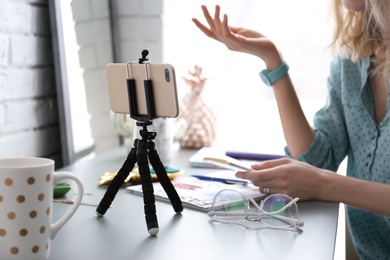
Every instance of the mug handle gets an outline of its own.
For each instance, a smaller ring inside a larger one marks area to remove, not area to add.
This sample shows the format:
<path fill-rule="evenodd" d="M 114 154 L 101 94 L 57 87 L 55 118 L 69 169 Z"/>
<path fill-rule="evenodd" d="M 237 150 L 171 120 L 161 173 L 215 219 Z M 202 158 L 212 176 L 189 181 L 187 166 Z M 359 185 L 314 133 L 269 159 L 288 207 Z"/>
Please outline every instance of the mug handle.
<path fill-rule="evenodd" d="M 57 233 L 62 227 L 73 215 L 81 203 L 84 191 L 83 186 L 80 179 L 75 175 L 73 173 L 67 172 L 55 172 L 54 175 L 54 179 L 53 183 L 54 185 L 63 179 L 69 179 L 73 180 L 77 184 L 78 188 L 77 196 L 73 204 L 69 210 L 67 211 L 65 215 L 60 218 L 59 220 L 51 225 L 51 239 L 53 239 Z"/>

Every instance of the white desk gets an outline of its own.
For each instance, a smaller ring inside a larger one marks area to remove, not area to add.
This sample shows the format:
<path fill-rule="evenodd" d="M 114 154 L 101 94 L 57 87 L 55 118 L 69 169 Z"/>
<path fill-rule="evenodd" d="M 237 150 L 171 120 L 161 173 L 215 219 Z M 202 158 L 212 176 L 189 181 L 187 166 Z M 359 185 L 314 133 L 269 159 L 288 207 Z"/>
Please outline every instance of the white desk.
<path fill-rule="evenodd" d="M 144 217 L 142 197 L 128 193 L 123 189 L 118 192 L 112 206 L 102 218 L 97 218 L 95 214 L 96 207 L 86 206 L 81 206 L 69 222 L 61 229 L 52 243 L 50 260 L 82 260 L 87 259 L 100 260 L 107 259 L 118 260 L 125 259 L 148 260 L 155 259 L 170 260 L 181 259 L 185 260 L 248 259 L 284 259 L 288 260 L 301 259 L 333 259 L 334 253 L 337 225 L 339 204 L 315 201 L 298 203 L 300 217 L 305 223 L 302 233 L 266 229 L 256 230 L 248 230 L 238 226 L 215 223 L 209 223 L 207 213 L 185 208 L 181 215 L 175 214 L 170 203 L 156 201 L 157 213 L 160 231 L 157 237 L 150 237 L 147 231 Z M 121 167 L 126 156 L 124 149 L 120 148 L 90 160 L 78 162 L 61 170 L 67 170 L 73 172 L 79 176 L 84 184 L 86 192 L 92 192 L 92 196 L 85 195 L 83 201 L 90 203 L 98 204 L 103 196 L 106 189 L 96 187 L 100 175 L 107 171 L 116 171 Z M 191 150 L 178 150 L 172 165 L 185 169 L 187 174 L 199 173 L 208 170 L 189 168 L 188 160 L 195 151 Z M 55 203 L 53 211 L 54 219 L 62 215 L 70 205 Z"/>

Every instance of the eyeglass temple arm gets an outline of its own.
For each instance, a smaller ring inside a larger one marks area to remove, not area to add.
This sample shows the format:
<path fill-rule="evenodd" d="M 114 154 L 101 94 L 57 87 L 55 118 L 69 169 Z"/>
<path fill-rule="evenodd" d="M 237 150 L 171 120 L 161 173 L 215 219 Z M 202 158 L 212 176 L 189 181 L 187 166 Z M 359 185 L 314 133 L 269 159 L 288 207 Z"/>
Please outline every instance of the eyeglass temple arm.
<path fill-rule="evenodd" d="M 296 219 L 286 217 L 277 215 L 266 214 L 262 213 L 264 215 L 269 215 L 271 216 L 287 223 L 294 227 L 303 227 L 304 223 L 304 222 L 301 221 Z M 209 213 L 208 211 L 208 216 L 211 217 L 217 216 L 219 217 L 226 216 L 224 217 L 235 216 L 243 216 L 244 213 L 240 212 L 218 212 L 218 214 L 217 215 L 214 211 L 210 211 Z M 255 212 L 246 212 L 247 216 L 259 216 L 259 213 Z"/>
<path fill-rule="evenodd" d="M 304 222 L 297 219 L 290 218 L 282 216 L 276 215 L 268 214 L 266 215 L 271 215 L 271 216 L 287 223 L 294 227 L 299 227 L 299 228 L 304 226 Z"/>

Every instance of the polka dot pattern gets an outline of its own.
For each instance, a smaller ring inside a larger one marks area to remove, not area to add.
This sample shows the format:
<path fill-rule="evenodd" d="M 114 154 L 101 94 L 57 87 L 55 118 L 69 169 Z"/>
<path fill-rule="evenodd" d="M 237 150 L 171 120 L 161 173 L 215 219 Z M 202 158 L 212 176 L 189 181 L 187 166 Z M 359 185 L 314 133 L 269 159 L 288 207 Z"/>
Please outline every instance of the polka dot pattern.
<path fill-rule="evenodd" d="M 335 170 L 347 155 L 348 157 L 347 175 L 364 180 L 387 184 L 390 184 L 390 161 L 388 157 L 390 146 L 390 115 L 389 111 L 378 126 L 374 119 L 374 103 L 370 85 L 368 79 L 368 72 L 371 61 L 367 58 L 355 63 L 347 59 L 341 59 L 331 64 L 331 74 L 328 80 L 329 95 L 325 106 L 315 114 L 314 121 L 316 135 L 314 141 L 307 151 L 298 159 L 323 168 Z M 369 212 L 356 208 L 348 207 L 348 215 L 351 233 L 361 259 L 390 259 L 390 217 Z M 388 94 L 388 104 L 390 104 L 390 94 Z"/>
<path fill-rule="evenodd" d="M 9 178 L 8 177 L 5 181 L 5 186 L 9 186 L 8 187 L 12 186 L 13 182 L 13 180 Z"/>
<path fill-rule="evenodd" d="M 0 242 L 2 247 L 2 251 L 9 256 L 4 255 L 7 259 L 13 256 L 24 259 L 35 258 L 39 254 L 45 259 L 48 255 L 50 236 L 50 225 L 51 218 L 50 214 L 51 210 L 51 194 L 45 194 L 45 192 L 40 192 L 42 183 L 51 184 L 51 174 L 41 176 L 24 176 L 23 179 L 19 176 L 3 178 L 0 174 Z M 17 241 L 10 239 L 17 236 Z M 4 249 L 5 243 L 8 247 Z"/>

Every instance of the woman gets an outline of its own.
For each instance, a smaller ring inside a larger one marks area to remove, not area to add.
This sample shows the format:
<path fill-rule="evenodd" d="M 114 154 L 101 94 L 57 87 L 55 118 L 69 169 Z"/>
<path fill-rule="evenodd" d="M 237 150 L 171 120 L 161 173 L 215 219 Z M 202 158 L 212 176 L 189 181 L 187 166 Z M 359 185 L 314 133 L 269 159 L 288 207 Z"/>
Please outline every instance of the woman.
<path fill-rule="evenodd" d="M 255 171 L 237 173 L 237 177 L 248 179 L 258 186 L 262 193 L 285 193 L 304 200 L 317 199 L 344 203 L 348 205 L 348 216 L 351 234 L 361 259 L 390 259 L 390 160 L 388 156 L 390 145 L 390 115 L 388 111 L 390 75 L 390 0 L 334 0 L 336 27 L 333 45 L 337 50 L 339 55 L 331 65 L 331 73 L 328 79 L 329 94 L 325 107 L 315 114 L 313 129 L 304 116 L 288 72 L 288 67 L 279 51 L 272 41 L 256 31 L 229 26 L 227 14 L 220 20 L 220 7 L 216 6 L 213 18 L 204 5 L 202 7 L 208 26 L 203 24 L 194 18 L 193 23 L 208 36 L 225 44 L 230 50 L 243 52 L 257 56 L 265 62 L 267 69 L 261 76 L 268 78 L 267 83 L 273 87 L 287 144 L 286 152 L 294 159 L 282 159 L 265 162 L 251 166 Z M 339 165 L 348 155 L 347 177 L 335 173 Z"/>

